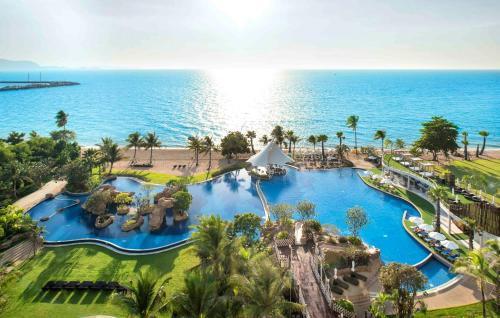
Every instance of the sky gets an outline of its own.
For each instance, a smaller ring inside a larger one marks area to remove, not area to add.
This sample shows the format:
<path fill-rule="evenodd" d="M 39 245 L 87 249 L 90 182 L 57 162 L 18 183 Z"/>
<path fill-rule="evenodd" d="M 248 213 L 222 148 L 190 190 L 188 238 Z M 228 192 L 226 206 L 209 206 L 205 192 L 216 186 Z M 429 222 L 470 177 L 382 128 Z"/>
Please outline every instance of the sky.
<path fill-rule="evenodd" d="M 500 69 L 500 1 L 496 0 L 303 0 L 143 0 L 139 1 L 99 0 L 0 0 L 0 58 L 16 60 L 30 60 L 45 66 L 58 66 L 72 68 L 182 68 L 186 69 L 235 68 L 330 69 Z"/>

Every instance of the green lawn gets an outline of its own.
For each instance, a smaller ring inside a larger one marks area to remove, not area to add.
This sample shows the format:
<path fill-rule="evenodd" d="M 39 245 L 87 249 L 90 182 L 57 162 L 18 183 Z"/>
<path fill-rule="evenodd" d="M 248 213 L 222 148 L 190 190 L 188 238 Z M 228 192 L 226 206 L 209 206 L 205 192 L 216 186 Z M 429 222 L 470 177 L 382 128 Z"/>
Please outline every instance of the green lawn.
<path fill-rule="evenodd" d="M 101 247 L 90 245 L 83 245 L 79 247 L 67 247 L 45 248 L 34 258 L 23 264 L 19 269 L 19 276 L 6 284 L 5 292 L 9 300 L 5 311 L 1 312 L 0 317 L 81 317 L 89 315 L 104 314 L 122 317 L 127 316 L 127 311 L 122 305 L 111 299 L 109 292 L 78 291 L 42 292 L 41 287 L 49 280 L 115 280 L 123 283 L 127 283 L 134 278 L 140 269 L 155 270 L 166 278 L 171 277 L 167 288 L 170 294 L 183 286 L 184 273 L 198 264 L 198 260 L 192 248 L 188 246 L 157 254 L 141 256 L 132 256 L 120 255 Z"/>
<path fill-rule="evenodd" d="M 429 311 L 425 314 L 421 313 L 418 313 L 413 316 L 416 318 L 422 317 L 431 318 L 435 318 L 439 317 L 444 318 L 469 318 L 482 317 L 482 306 L 480 302 L 475 304 L 458 307 L 443 309 Z M 493 301 L 487 302 L 487 317 L 499 317 L 499 314 L 494 313 Z"/>
<path fill-rule="evenodd" d="M 500 204 L 500 159 L 479 159 L 470 161 L 460 160 L 453 161 L 447 168 L 456 176 L 460 178 L 466 175 L 480 175 L 486 182 L 486 188 L 482 190 L 485 191 L 489 194 L 482 193 L 489 200 L 491 200 L 491 195 L 495 195 Z"/>

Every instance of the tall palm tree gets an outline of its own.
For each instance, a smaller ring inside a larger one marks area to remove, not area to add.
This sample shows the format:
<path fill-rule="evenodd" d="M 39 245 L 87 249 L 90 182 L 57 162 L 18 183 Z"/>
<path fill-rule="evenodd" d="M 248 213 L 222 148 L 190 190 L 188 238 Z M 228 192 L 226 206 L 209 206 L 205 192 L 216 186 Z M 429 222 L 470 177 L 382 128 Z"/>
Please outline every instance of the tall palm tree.
<path fill-rule="evenodd" d="M 357 128 L 359 120 L 359 116 L 353 115 L 352 115 L 347 118 L 346 126 L 354 130 L 355 143 L 355 147 L 354 147 L 356 155 L 358 154 L 357 145 Z"/>
<path fill-rule="evenodd" d="M 464 146 L 464 159 L 467 160 L 469 159 L 468 152 L 468 143 L 469 145 L 468 136 L 468 132 L 464 131 L 462 133 L 463 138 L 462 143 Z"/>
<path fill-rule="evenodd" d="M 246 136 L 250 142 L 251 150 L 254 155 L 256 153 L 254 149 L 254 145 L 253 141 L 256 137 L 256 132 L 254 131 L 247 131 Z"/>
<path fill-rule="evenodd" d="M 382 160 L 383 162 L 384 158 L 384 141 L 386 137 L 386 133 L 385 130 L 377 130 L 374 135 L 374 140 L 381 140 L 381 150 L 382 156 L 381 154 Z"/>
<path fill-rule="evenodd" d="M 199 137 L 195 136 L 189 136 L 188 139 L 188 148 L 194 151 L 195 157 L 196 166 L 198 166 L 199 162 L 199 154 L 203 147 L 203 142 Z"/>
<path fill-rule="evenodd" d="M 322 153 L 322 160 L 326 159 L 325 158 L 324 143 L 328 140 L 328 136 L 324 134 L 319 134 L 321 135 L 317 136 L 316 140 L 321 143 Z"/>
<path fill-rule="evenodd" d="M 485 149 L 486 143 L 486 139 L 489 135 L 489 132 L 484 130 L 483 130 L 479 132 L 479 135 L 483 137 L 483 141 L 481 150 L 479 154 L 482 155 L 483 155 Z"/>
<path fill-rule="evenodd" d="M 273 138 L 275 143 L 282 147 L 284 139 L 284 131 L 282 127 L 278 125 L 276 126 L 275 126 L 271 133 L 271 135 Z"/>
<path fill-rule="evenodd" d="M 197 317 L 195 318 L 221 317 L 222 305 L 222 299 L 218 294 L 219 283 L 215 276 L 210 273 L 209 271 L 201 269 L 202 270 L 194 270 L 188 273 L 184 279 L 184 288 L 172 298 L 173 309 L 174 313 L 180 317 Z"/>
<path fill-rule="evenodd" d="M 62 110 L 58 111 L 55 117 L 57 127 L 61 128 L 62 126 L 63 130 L 66 130 L 66 125 L 68 121 L 68 114 L 66 113 Z"/>
<path fill-rule="evenodd" d="M 146 272 L 140 271 L 137 276 L 136 281 L 127 286 L 127 292 L 124 294 L 118 294 L 119 299 L 135 314 L 142 318 L 153 318 L 160 312 L 166 310 L 169 303 L 166 296 L 165 288 L 166 280 L 161 283 L 159 282 L 160 277 L 154 274 L 150 271 Z"/>
<path fill-rule="evenodd" d="M 343 145 L 342 143 L 345 138 L 345 137 L 342 131 L 338 131 L 336 134 L 336 135 L 339 140 L 339 145 L 338 150 L 340 150 L 339 154 L 340 160 L 343 160 L 343 149 L 344 151 Z"/>
<path fill-rule="evenodd" d="M 264 136 L 263 134 L 259 140 L 259 143 L 260 141 L 263 145 L 267 145 L 269 141 L 269 140 L 268 136 L 264 134 Z"/>
<path fill-rule="evenodd" d="M 144 139 L 144 144 L 143 144 L 146 150 L 149 149 L 150 149 L 150 155 L 149 164 L 152 165 L 153 159 L 153 148 L 162 146 L 161 145 L 161 142 L 157 136 L 155 132 L 151 132 L 147 134 Z"/>
<path fill-rule="evenodd" d="M 440 217 L 441 212 L 440 205 L 441 201 L 445 201 L 448 197 L 446 189 L 444 187 L 436 186 L 435 186 L 428 191 L 428 195 L 432 200 L 436 202 L 436 209 L 435 226 L 435 230 L 436 232 L 440 232 L 440 228 L 441 222 Z"/>
<path fill-rule="evenodd" d="M 398 138 L 398 139 L 395 140 L 395 145 L 396 149 L 400 149 L 399 150 L 404 148 L 405 147 L 405 143 L 403 139 Z"/>
<path fill-rule="evenodd" d="M 474 238 L 476 230 L 477 224 L 476 220 L 469 217 L 464 217 L 463 220 L 465 224 L 467 232 L 467 234 L 469 238 L 469 250 L 473 250 L 474 249 L 474 245 L 473 244 L 474 242 Z"/>
<path fill-rule="evenodd" d="M 482 314 L 483 318 L 487 318 L 486 307 L 485 291 L 486 281 L 490 279 L 494 280 L 495 277 L 491 270 L 487 255 L 490 251 L 485 248 L 469 251 L 466 255 L 459 257 L 454 263 L 452 269 L 455 272 L 466 274 L 475 277 L 478 281 L 481 293 L 482 310 Z M 498 282 L 498 277 L 496 279 Z"/>
<path fill-rule="evenodd" d="M 139 132 L 134 132 L 130 134 L 126 140 L 128 149 L 129 148 L 133 148 L 134 149 L 133 160 L 134 162 L 136 158 L 136 153 L 138 148 L 139 148 L 143 145 L 144 141 L 142 136 L 141 136 Z"/>
<path fill-rule="evenodd" d="M 294 137 L 295 136 L 293 131 L 291 130 L 289 130 L 285 132 L 284 138 L 288 140 L 288 152 L 290 155 L 292 147 L 292 143 L 291 141 Z"/>
<path fill-rule="evenodd" d="M 203 140 L 203 142 L 202 149 L 204 153 L 209 155 L 209 159 L 208 170 L 212 169 L 211 168 L 212 160 L 212 152 L 218 150 L 218 148 L 215 144 L 213 140 L 210 136 L 205 136 Z"/>
<path fill-rule="evenodd" d="M 317 140 L 315 135 L 310 135 L 307 140 L 309 143 L 313 144 L 313 149 L 315 153 L 315 149 L 317 141 Z"/>
<path fill-rule="evenodd" d="M 92 173 L 93 168 L 98 164 L 100 157 L 99 159 L 100 152 L 98 149 L 94 148 L 87 148 L 83 153 L 83 159 L 86 164 L 89 168 L 90 172 Z"/>
<path fill-rule="evenodd" d="M 302 139 L 297 136 L 298 135 L 294 135 L 290 138 L 290 142 L 291 142 L 293 147 L 292 150 L 292 156 L 296 155 L 295 154 L 296 143 L 300 142 L 301 140 Z"/>
<path fill-rule="evenodd" d="M 290 278 L 288 278 L 267 258 L 257 258 L 249 268 L 249 275 L 235 275 L 232 279 L 234 284 L 244 300 L 244 316 L 249 317 L 261 318 L 274 317 L 283 317 L 283 315 L 291 312 L 300 310 L 302 306 L 287 300 L 283 296 L 290 287 Z"/>
<path fill-rule="evenodd" d="M 122 159 L 121 151 L 120 150 L 118 144 L 114 143 L 106 150 L 105 156 L 107 160 L 110 164 L 110 166 L 108 174 L 111 174 L 114 163 Z"/>

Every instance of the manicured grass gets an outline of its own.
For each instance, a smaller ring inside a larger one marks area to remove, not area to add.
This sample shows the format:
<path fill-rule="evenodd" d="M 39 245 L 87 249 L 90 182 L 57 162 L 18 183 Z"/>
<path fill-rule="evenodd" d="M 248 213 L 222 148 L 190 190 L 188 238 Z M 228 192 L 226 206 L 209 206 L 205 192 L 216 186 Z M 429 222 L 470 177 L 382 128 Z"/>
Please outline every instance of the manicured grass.
<path fill-rule="evenodd" d="M 113 174 L 121 176 L 128 176 L 135 177 L 148 182 L 159 184 L 165 184 L 170 181 L 175 180 L 179 180 L 181 177 L 175 175 L 157 172 L 143 171 L 134 170 L 130 169 L 122 170 L 115 170 L 115 168 L 112 172 Z M 203 181 L 212 178 L 213 172 L 209 172 L 203 173 L 196 174 L 192 176 L 186 177 L 190 183 L 194 183 Z"/>
<path fill-rule="evenodd" d="M 191 247 L 183 247 L 154 255 L 134 256 L 121 255 L 101 247 L 90 245 L 84 245 L 77 247 L 44 248 L 37 256 L 23 264 L 19 269 L 19 275 L 7 284 L 5 291 L 8 301 L 6 309 L 1 313 L 0 317 L 79 317 L 102 314 L 124 317 L 128 315 L 126 308 L 121 304 L 113 300 L 110 292 L 77 291 L 43 292 L 41 288 L 48 280 L 92 280 L 115 280 L 121 283 L 127 283 L 134 279 L 140 270 L 155 270 L 165 278 L 171 278 L 167 286 L 168 293 L 171 294 L 182 287 L 185 272 L 198 265 L 199 261 Z"/>
<path fill-rule="evenodd" d="M 482 194 L 488 201 L 491 200 L 491 195 L 496 195 L 496 202 L 500 202 L 500 159 L 480 159 L 471 161 L 459 160 L 453 161 L 447 168 L 456 176 L 460 178 L 466 175 L 474 176 L 475 175 L 484 178 L 486 184 L 486 188 L 482 190 L 487 192 Z"/>
<path fill-rule="evenodd" d="M 475 304 L 458 307 L 443 309 L 428 311 L 426 314 L 420 313 L 415 314 L 414 317 L 419 318 L 419 317 L 434 318 L 440 317 L 441 318 L 463 318 L 482 317 L 482 303 L 477 303 Z M 499 317 L 499 314 L 494 312 L 494 304 L 492 300 L 487 303 L 487 317 Z"/>

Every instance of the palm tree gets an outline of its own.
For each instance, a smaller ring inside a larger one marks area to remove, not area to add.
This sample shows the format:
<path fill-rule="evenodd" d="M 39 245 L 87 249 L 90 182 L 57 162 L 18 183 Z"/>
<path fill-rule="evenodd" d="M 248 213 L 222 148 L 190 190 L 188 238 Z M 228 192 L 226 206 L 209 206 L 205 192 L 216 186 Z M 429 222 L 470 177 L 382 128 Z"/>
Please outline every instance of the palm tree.
<path fill-rule="evenodd" d="M 253 139 L 256 138 L 256 134 L 255 131 L 247 131 L 246 135 L 244 135 L 248 138 L 249 142 L 250 140 L 251 150 L 254 155 L 256 153 L 254 149 Z"/>
<path fill-rule="evenodd" d="M 87 148 L 83 153 L 83 157 L 84 161 L 87 165 L 88 166 L 91 173 L 92 173 L 93 167 L 97 165 L 100 159 L 99 157 L 100 153 L 101 152 L 94 148 Z"/>
<path fill-rule="evenodd" d="M 469 143 L 467 139 L 468 137 L 468 132 L 464 131 L 462 133 L 463 138 L 462 143 L 464 146 L 464 159 L 467 160 L 469 159 L 468 152 L 468 145 Z"/>
<path fill-rule="evenodd" d="M 269 141 L 269 140 L 268 136 L 264 134 L 259 140 L 259 143 L 260 141 L 263 145 L 267 145 Z"/>
<path fill-rule="evenodd" d="M 209 155 L 209 162 L 207 171 L 211 169 L 212 157 L 212 151 L 217 151 L 218 149 L 213 140 L 210 136 L 205 136 L 204 141 L 203 139 L 202 149 L 204 153 Z"/>
<path fill-rule="evenodd" d="M 68 121 L 68 114 L 63 111 L 64 110 L 59 110 L 61 111 L 58 111 L 55 117 L 57 127 L 61 128 L 62 126 L 63 130 L 66 130 L 66 127 L 65 127 Z"/>
<path fill-rule="evenodd" d="M 278 125 L 276 126 L 275 126 L 271 133 L 271 135 L 273 138 L 276 144 L 278 144 L 281 148 L 284 140 L 284 132 L 282 127 Z"/>
<path fill-rule="evenodd" d="M 14 131 L 10 132 L 5 141 L 10 144 L 13 145 L 19 144 L 20 143 L 24 141 L 24 139 L 25 133 L 18 132 Z"/>
<path fill-rule="evenodd" d="M 166 297 L 165 286 L 167 279 L 160 284 L 159 277 L 150 271 L 146 272 L 140 271 L 137 276 L 137 280 L 133 283 L 127 286 L 127 292 L 124 294 L 118 294 L 119 299 L 135 314 L 142 318 L 153 318 L 160 312 L 166 310 L 169 303 Z"/>
<path fill-rule="evenodd" d="M 483 130 L 479 132 L 479 135 L 483 137 L 483 141 L 481 150 L 479 154 L 482 155 L 483 155 L 485 149 L 486 143 L 486 139 L 489 135 L 489 132 L 484 130 Z"/>
<path fill-rule="evenodd" d="M 469 250 L 473 250 L 474 248 L 474 244 L 473 246 L 475 233 L 477 225 L 477 224 L 476 220 L 469 217 L 464 217 L 463 220 L 465 224 L 467 232 L 468 238 L 469 236 Z"/>
<path fill-rule="evenodd" d="M 199 154 L 203 147 L 203 142 L 199 137 L 195 136 L 191 136 L 189 137 L 188 138 L 188 148 L 194 151 L 195 156 L 196 166 L 198 166 L 199 162 Z"/>
<path fill-rule="evenodd" d="M 141 147 L 143 145 L 144 141 L 142 137 L 139 132 L 134 132 L 130 134 L 126 140 L 128 149 L 129 148 L 134 148 L 133 160 L 135 163 L 137 149 Z"/>
<path fill-rule="evenodd" d="M 347 118 L 346 126 L 354 130 L 355 143 L 355 147 L 354 147 L 356 155 L 358 154 L 357 145 L 357 128 L 359 120 L 359 116 L 353 115 L 352 115 Z"/>
<path fill-rule="evenodd" d="M 293 147 L 292 152 L 292 156 L 296 155 L 295 154 L 295 150 L 296 144 L 297 143 L 302 140 L 300 139 L 302 138 L 297 137 L 299 136 L 293 135 L 290 139 L 291 144 L 292 142 Z"/>
<path fill-rule="evenodd" d="M 180 317 L 195 317 L 199 318 L 210 317 L 221 317 L 222 305 L 221 299 L 218 294 L 219 281 L 208 271 L 202 269 L 200 270 L 193 270 L 186 275 L 184 279 L 184 288 L 172 298 L 174 313 Z"/>
<path fill-rule="evenodd" d="M 399 138 L 395 140 L 395 145 L 396 149 L 400 149 L 398 150 L 404 149 L 405 145 L 405 142 L 403 141 L 404 140 Z"/>
<path fill-rule="evenodd" d="M 120 150 L 118 144 L 114 143 L 108 148 L 107 149 L 107 153 L 106 151 L 105 156 L 107 160 L 110 164 L 110 168 L 108 174 L 111 174 L 114 163 L 122 159 L 121 151 Z"/>
<path fill-rule="evenodd" d="M 149 149 L 150 149 L 150 155 L 149 164 L 152 165 L 153 155 L 153 148 L 155 147 L 159 147 L 161 146 L 161 142 L 157 136 L 155 132 L 151 132 L 147 134 L 144 139 L 144 146 L 146 150 Z"/>
<path fill-rule="evenodd" d="M 313 149 L 315 153 L 315 149 L 317 141 L 317 140 L 315 135 L 310 135 L 307 140 L 309 143 L 313 144 Z"/>
<path fill-rule="evenodd" d="M 236 275 L 231 279 L 244 300 L 244 317 L 264 318 L 271 317 L 282 317 L 286 313 L 300 310 L 302 306 L 287 300 L 283 296 L 290 287 L 290 278 L 286 277 L 268 258 L 257 257 L 249 267 L 249 271 L 248 275 Z"/>
<path fill-rule="evenodd" d="M 381 140 L 381 150 L 382 156 L 381 154 L 382 160 L 383 162 L 384 158 L 384 141 L 386 137 L 386 132 L 383 130 L 377 130 L 374 135 L 374 140 Z"/>
<path fill-rule="evenodd" d="M 328 136 L 323 134 L 322 134 L 318 136 L 317 136 L 316 140 L 318 141 L 316 142 L 321 142 L 322 154 L 322 160 L 324 160 L 325 156 L 324 147 L 324 143 L 328 140 Z"/>
<path fill-rule="evenodd" d="M 454 263 L 452 269 L 455 272 L 466 274 L 475 277 L 478 281 L 481 293 L 482 310 L 483 318 L 487 318 L 486 308 L 485 291 L 484 291 L 487 279 L 491 279 L 495 280 L 495 277 L 491 270 L 490 265 L 487 254 L 491 251 L 486 248 L 481 249 L 469 251 L 466 255 L 459 257 Z M 499 277 L 496 277 L 497 282 Z"/>
<path fill-rule="evenodd" d="M 343 150 L 344 150 L 342 142 L 344 141 L 342 140 L 346 138 L 345 137 L 342 131 L 338 131 L 336 134 L 336 135 L 339 140 L 339 145 L 338 150 L 340 150 L 339 155 L 341 161 L 343 158 Z"/>
<path fill-rule="evenodd" d="M 288 140 L 288 152 L 290 155 L 291 151 L 292 145 L 291 139 L 295 138 L 294 137 L 294 132 L 291 130 L 289 130 L 285 132 L 284 138 Z"/>
<path fill-rule="evenodd" d="M 440 225 L 441 225 L 440 221 L 441 211 L 440 207 L 440 203 L 448 198 L 447 192 L 445 188 L 439 186 L 435 186 L 428 191 L 428 195 L 432 200 L 436 202 L 436 211 L 435 226 L 435 230 L 436 232 L 440 232 Z"/>

